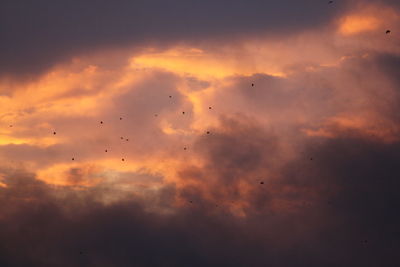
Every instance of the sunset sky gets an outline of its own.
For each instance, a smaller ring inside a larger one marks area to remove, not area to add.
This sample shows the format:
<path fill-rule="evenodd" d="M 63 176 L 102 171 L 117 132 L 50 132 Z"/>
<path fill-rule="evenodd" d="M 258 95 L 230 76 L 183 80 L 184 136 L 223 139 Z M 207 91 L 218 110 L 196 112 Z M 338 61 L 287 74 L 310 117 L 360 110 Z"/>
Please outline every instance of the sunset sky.
<path fill-rule="evenodd" d="M 136 0 L 104 1 L 53 0 L 31 1 L 2 0 L 0 4 L 0 209 L 0 266 L 368 266 L 400 266 L 400 192 L 400 1 L 346 0 L 323 1 L 311 0 L 219 0 L 187 1 Z"/>

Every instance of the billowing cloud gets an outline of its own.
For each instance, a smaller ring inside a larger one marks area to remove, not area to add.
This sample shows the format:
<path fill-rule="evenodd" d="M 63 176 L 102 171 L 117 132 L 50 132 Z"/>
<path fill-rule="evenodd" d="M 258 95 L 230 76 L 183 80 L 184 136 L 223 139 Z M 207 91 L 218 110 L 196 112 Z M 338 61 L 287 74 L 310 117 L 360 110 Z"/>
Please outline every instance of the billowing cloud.
<path fill-rule="evenodd" d="M 213 2 L 191 3 L 131 2 L 124 1 L 111 4 L 99 2 L 95 7 L 84 3 L 2 3 L 5 42 L 0 43 L 0 55 L 4 55 L 0 68 L 0 202 L 4 208 L 0 213 L 0 265 L 9 266 L 331 266 L 389 266 L 398 264 L 395 254 L 400 245 L 396 228 L 400 217 L 396 214 L 400 131 L 399 29 L 400 19 L 397 3 L 389 1 L 279 2 Z"/>

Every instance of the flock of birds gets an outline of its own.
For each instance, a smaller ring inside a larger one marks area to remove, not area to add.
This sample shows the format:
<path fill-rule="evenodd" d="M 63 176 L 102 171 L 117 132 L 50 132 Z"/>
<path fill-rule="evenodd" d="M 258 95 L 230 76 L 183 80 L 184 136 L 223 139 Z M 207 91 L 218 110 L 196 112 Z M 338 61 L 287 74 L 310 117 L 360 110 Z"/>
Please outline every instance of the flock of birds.
<path fill-rule="evenodd" d="M 129 138 L 125 138 L 122 136 L 119 138 L 128 142 L 129 140 Z M 210 131 L 206 131 L 206 133 L 208 136 L 211 132 Z M 103 125 L 104 123 L 104 121 L 100 121 L 100 125 Z M 55 131 L 53 131 L 53 135 L 55 135 L 58 133 Z M 183 147 L 183 150 L 187 150 L 188 149 L 187 147 Z M 212 107 L 210 106 L 207 108 L 210 110 L 212 110 Z M 74 161 L 75 161 L 75 157 L 72 157 L 71 160 Z M 182 111 L 182 115 L 185 115 L 185 111 Z M 108 151 L 108 149 L 105 149 L 104 152 L 107 153 Z M 125 161 L 125 158 L 121 158 L 121 161 Z M 119 120 L 123 120 L 123 118 L 121 117 L 119 117 Z M 156 117 L 158 117 L 158 114 L 153 115 Z M 172 95 L 169 95 L 169 98 L 172 98 Z M 13 125 L 8 126 L 11 127 L 13 127 Z M 253 82 L 252 85 L 253 86 L 254 86 Z"/>
<path fill-rule="evenodd" d="M 368 240 L 366 240 L 361 241 L 365 246 L 368 242 Z M 390 32 L 392 31 L 388 29 L 385 33 L 388 34 L 392 33 Z M 328 4 L 332 4 L 335 2 L 331 0 L 332 1 L 328 1 Z M 264 185 L 264 181 L 260 181 L 260 185 Z M 256 85 L 253 83 L 251 83 L 251 86 L 253 87 Z M 210 110 L 213 108 L 211 106 L 207 108 Z M 185 111 L 182 111 L 182 115 L 185 115 Z M 119 120 L 123 120 L 123 118 L 119 116 Z M 104 122 L 100 120 L 100 124 L 104 124 Z M 206 131 L 206 134 L 210 134 L 210 131 Z M 129 139 L 125 137 L 125 141 L 129 141 Z M 191 200 L 188 202 L 192 204 L 194 202 Z M 154 114 L 155 117 L 158 117 L 158 114 Z M 121 140 L 124 140 L 124 137 L 120 137 Z M 183 150 L 187 150 L 187 147 L 184 147 Z M 108 151 L 108 149 L 103 150 L 107 153 Z M 125 161 L 125 158 L 122 158 L 121 161 Z M 55 135 L 57 134 L 55 130 L 53 133 Z M 72 161 L 76 160 L 74 159 L 76 158 L 72 157 Z M 169 98 L 172 98 L 172 95 L 169 95 Z M 83 252 L 84 251 L 80 251 L 81 256 Z M 311 162 L 313 159 L 314 158 L 310 158 Z M 13 125 L 10 125 L 10 127 L 13 127 Z M 215 206 L 218 207 L 218 205 Z"/>
<path fill-rule="evenodd" d="M 130 140 L 127 138 L 125 138 L 121 136 L 120 139 L 125 141 L 127 142 Z M 385 33 L 388 34 L 392 33 L 390 32 L 392 31 L 388 29 Z M 328 4 L 332 4 L 335 2 L 331 0 L 332 1 L 328 1 Z M 264 185 L 264 181 L 260 181 L 260 185 Z M 361 241 L 365 244 L 369 241 L 365 240 L 363 241 Z M 58 133 L 55 131 L 53 131 L 53 135 L 55 135 Z M 104 123 L 104 121 L 100 121 L 100 124 L 103 125 Z M 210 131 L 206 131 L 206 134 L 209 135 L 210 133 Z M 187 150 L 189 148 L 185 147 L 184 146 L 183 150 Z M 253 83 L 251 83 L 251 86 L 253 87 L 256 85 Z M 105 149 L 104 152 L 107 153 L 109 149 Z M 71 160 L 74 161 L 75 161 L 75 157 L 72 157 Z M 210 110 L 213 108 L 210 106 L 207 108 Z M 185 115 L 185 111 L 182 111 L 182 115 Z M 123 118 L 119 116 L 119 120 L 123 120 Z M 121 161 L 125 161 L 125 158 L 121 158 Z M 154 114 L 155 117 L 158 117 L 158 114 Z M 193 203 L 192 199 L 191 201 L 190 199 L 189 203 Z M 172 98 L 172 95 L 169 95 L 169 98 Z M 9 127 L 13 127 L 13 125 L 9 125 Z M 310 158 L 311 162 L 313 159 L 314 158 Z M 83 252 L 80 252 L 80 254 L 83 254 Z"/>

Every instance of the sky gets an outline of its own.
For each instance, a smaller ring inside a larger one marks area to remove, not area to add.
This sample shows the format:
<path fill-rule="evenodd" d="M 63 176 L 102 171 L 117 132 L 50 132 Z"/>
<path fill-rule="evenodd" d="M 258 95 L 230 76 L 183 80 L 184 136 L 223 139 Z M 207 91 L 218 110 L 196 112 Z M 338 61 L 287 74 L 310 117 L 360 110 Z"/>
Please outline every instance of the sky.
<path fill-rule="evenodd" d="M 400 5 L 398 1 L 351 0 L 317 1 L 239 0 L 169 1 L 153 0 L 87 1 L 67 0 L 53 1 L 3 0 L 0 4 L 0 202 L 0 266 L 361 266 L 400 266 L 399 195 L 400 159 Z"/>

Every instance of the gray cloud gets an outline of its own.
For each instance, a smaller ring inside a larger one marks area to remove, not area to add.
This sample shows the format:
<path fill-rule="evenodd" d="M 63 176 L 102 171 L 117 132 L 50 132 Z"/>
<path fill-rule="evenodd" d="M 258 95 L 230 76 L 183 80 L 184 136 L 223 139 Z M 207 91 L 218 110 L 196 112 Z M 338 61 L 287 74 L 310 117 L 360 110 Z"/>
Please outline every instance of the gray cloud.
<path fill-rule="evenodd" d="M 0 14 L 2 26 L 0 32 L 2 39 L 0 46 L 0 56 L 2 60 L 0 67 L 0 73 L 36 73 L 51 66 L 58 61 L 64 60 L 73 55 L 90 52 L 98 48 L 120 48 L 126 45 L 140 46 L 151 43 L 156 46 L 160 45 L 164 47 L 179 41 L 192 42 L 207 39 L 224 39 L 239 36 L 253 35 L 259 33 L 277 35 L 314 27 L 318 25 L 329 23 L 331 19 L 344 10 L 348 3 L 339 1 L 333 6 L 327 5 L 326 1 L 314 1 L 310 0 L 301 2 L 285 1 L 244 1 L 240 0 L 230 1 L 203 1 L 195 3 L 180 0 L 170 1 L 124 1 L 111 2 L 97 0 L 96 4 L 82 1 L 41 1 L 40 3 L 28 1 L 2 1 Z"/>

